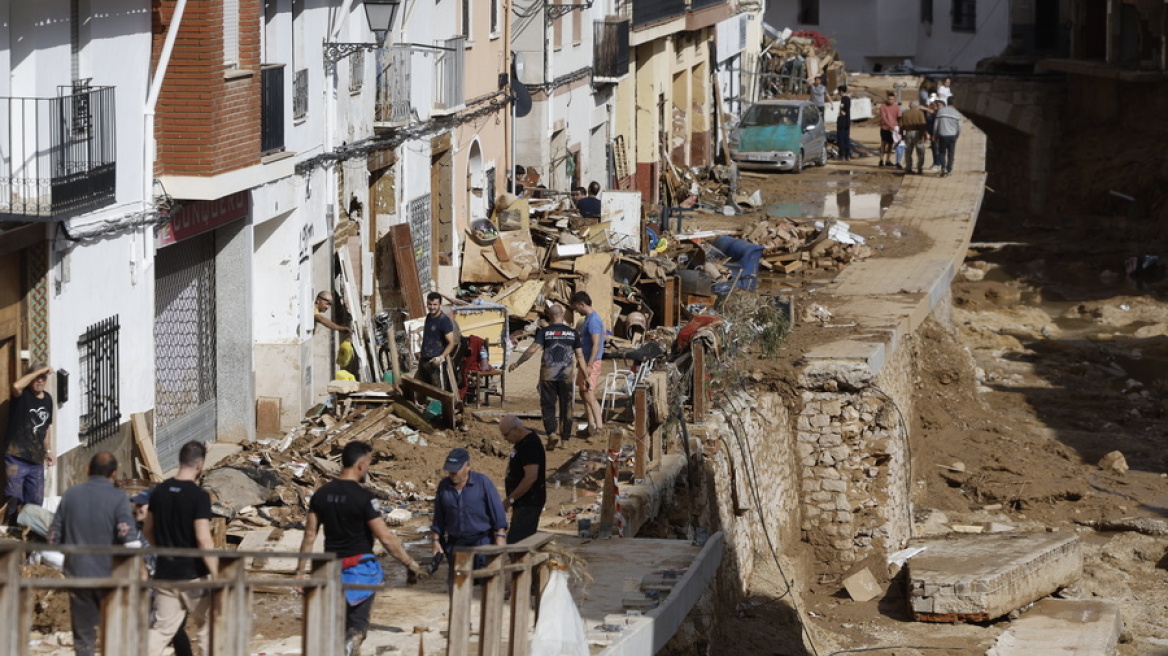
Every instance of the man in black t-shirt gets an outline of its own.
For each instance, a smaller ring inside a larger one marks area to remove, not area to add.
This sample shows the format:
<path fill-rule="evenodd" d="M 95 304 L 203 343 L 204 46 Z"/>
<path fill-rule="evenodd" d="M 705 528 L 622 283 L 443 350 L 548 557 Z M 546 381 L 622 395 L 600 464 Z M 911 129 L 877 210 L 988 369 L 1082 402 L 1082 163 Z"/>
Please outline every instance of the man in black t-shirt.
<path fill-rule="evenodd" d="M 538 385 L 544 430 L 548 435 L 548 450 L 553 449 L 560 438 L 565 442 L 573 435 L 572 424 L 572 409 L 573 383 L 576 377 L 576 367 L 584 367 L 584 357 L 578 332 L 564 322 L 565 308 L 557 303 L 550 306 L 547 312 L 550 325 L 536 331 L 534 342 L 508 370 L 512 371 L 542 349 L 541 371 Z M 557 404 L 560 412 L 557 422 Z"/>
<path fill-rule="evenodd" d="M 182 446 L 179 456 L 179 470 L 175 476 L 159 484 L 152 493 L 143 532 L 148 543 L 156 547 L 214 549 L 210 526 L 212 516 L 210 495 L 195 483 L 204 468 L 206 449 L 202 442 L 190 441 Z M 153 604 L 153 620 L 148 637 L 148 652 L 150 656 L 160 656 L 190 613 L 200 625 L 196 636 L 203 654 L 209 654 L 209 612 L 211 604 L 210 590 L 157 587 Z M 158 556 L 154 576 L 155 580 L 188 581 L 206 578 L 217 573 L 217 558 L 212 556 L 198 557 Z"/>
<path fill-rule="evenodd" d="M 7 476 L 3 502 L 7 504 L 5 521 L 12 526 L 21 507 L 26 504 L 42 505 L 43 500 L 44 476 L 44 465 L 52 466 L 56 462 L 51 449 L 48 428 L 52 421 L 54 405 L 52 395 L 45 391 L 48 377 L 55 372 L 50 365 L 35 365 L 25 375 L 14 382 L 11 391 L 12 397 L 4 456 Z"/>
<path fill-rule="evenodd" d="M 446 366 L 447 358 L 457 346 L 454 323 L 442 310 L 442 296 L 436 292 L 431 292 L 427 297 L 427 314 L 424 322 L 421 345 L 420 358 L 417 374 L 418 380 L 452 392 L 449 386 L 443 384 L 443 371 Z M 452 386 L 455 381 L 449 381 Z"/>
<path fill-rule="evenodd" d="M 389 529 L 382 516 L 378 499 L 360 484 L 372 463 L 372 448 L 367 442 L 353 441 L 345 445 L 342 452 L 342 471 L 340 477 L 324 485 L 315 492 L 310 500 L 304 535 L 300 549 L 301 553 L 310 553 L 319 528 L 323 526 L 325 537 L 324 549 L 342 560 L 342 582 L 364 585 L 379 585 L 385 580 L 380 562 L 373 552 L 373 538 L 377 538 L 391 555 L 409 569 L 408 583 L 412 583 L 429 575 L 406 552 L 398 537 Z M 357 654 L 367 632 L 375 593 L 370 590 L 347 590 L 346 595 L 346 654 Z"/>
<path fill-rule="evenodd" d="M 529 429 L 514 415 L 506 415 L 500 419 L 499 429 L 504 438 L 514 446 L 509 456 L 505 482 L 506 497 L 503 502 L 505 510 L 512 509 L 512 516 L 507 537 L 508 544 L 513 544 L 533 535 L 538 530 L 539 518 L 546 501 L 546 454 L 538 435 Z"/>

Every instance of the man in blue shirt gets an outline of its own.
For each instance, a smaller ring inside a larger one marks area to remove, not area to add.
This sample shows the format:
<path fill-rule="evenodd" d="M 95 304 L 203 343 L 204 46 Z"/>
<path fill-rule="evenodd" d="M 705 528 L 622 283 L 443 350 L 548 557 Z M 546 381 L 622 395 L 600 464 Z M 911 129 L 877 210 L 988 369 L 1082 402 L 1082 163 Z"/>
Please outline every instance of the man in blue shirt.
<path fill-rule="evenodd" d="M 453 549 L 458 546 L 505 545 L 507 541 L 507 516 L 496 487 L 486 475 L 471 470 L 469 453 L 464 448 L 455 448 L 448 454 L 443 467 L 447 477 L 439 483 L 434 504 L 433 523 L 430 528 L 433 554 L 445 553 L 449 563 L 449 582 L 454 579 Z M 475 557 L 475 568 L 485 566 L 485 557 Z"/>
<path fill-rule="evenodd" d="M 453 391 L 452 387 L 443 384 L 443 377 L 442 373 L 446 366 L 447 358 L 457 346 L 453 322 L 441 309 L 442 296 L 435 291 L 427 295 L 427 315 L 424 322 L 419 365 L 417 375 L 419 380 L 448 391 Z M 452 386 L 455 381 L 449 381 Z"/>
<path fill-rule="evenodd" d="M 588 188 L 588 195 L 580 199 L 576 202 L 576 206 L 582 217 L 587 218 L 600 218 L 602 211 L 602 205 L 598 195 L 600 190 L 600 186 L 598 182 L 592 181 Z"/>
<path fill-rule="evenodd" d="M 591 298 L 587 292 L 578 291 L 571 297 L 572 308 L 584 318 L 579 329 L 582 350 L 584 358 L 584 363 L 577 380 L 581 399 L 585 407 L 589 428 L 589 435 L 597 435 L 603 423 L 602 411 L 596 396 L 596 389 L 599 383 L 601 368 L 601 361 L 604 351 L 605 326 L 600 314 L 593 309 Z"/>

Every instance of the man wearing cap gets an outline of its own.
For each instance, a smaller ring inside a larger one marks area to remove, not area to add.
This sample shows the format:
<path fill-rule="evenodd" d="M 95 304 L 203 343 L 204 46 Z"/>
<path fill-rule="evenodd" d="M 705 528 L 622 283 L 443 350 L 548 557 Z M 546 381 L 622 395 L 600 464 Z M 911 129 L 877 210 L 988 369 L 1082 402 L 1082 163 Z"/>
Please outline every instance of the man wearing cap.
<path fill-rule="evenodd" d="M 92 457 L 88 466 L 89 479 L 68 489 L 62 497 L 49 531 L 48 539 L 51 544 L 80 545 L 122 545 L 130 542 L 135 538 L 134 523 L 128 495 L 114 487 L 118 464 L 114 454 L 101 451 Z M 77 588 L 70 591 L 70 609 L 75 653 L 79 656 L 94 656 L 97 641 L 98 627 L 101 617 L 101 602 L 109 590 L 104 588 Z M 66 554 L 64 572 L 66 576 L 77 578 L 108 578 L 113 570 L 111 556 L 107 554 Z"/>
<path fill-rule="evenodd" d="M 300 552 L 310 554 L 319 528 L 323 527 L 325 535 L 324 549 L 342 560 L 342 582 L 352 584 L 379 585 L 385 580 L 379 559 L 373 553 L 373 539 L 377 538 L 389 553 L 409 570 L 407 581 L 412 584 L 429 574 L 408 555 L 396 534 L 389 529 L 382 515 L 378 498 L 361 484 L 372 462 L 372 448 L 367 442 L 351 441 L 342 450 L 342 472 L 338 478 L 322 486 L 311 497 Z M 370 614 L 375 597 L 372 590 L 346 590 L 346 654 L 356 654 L 368 631 Z"/>
<path fill-rule="evenodd" d="M 500 434 L 514 446 L 509 456 L 505 480 L 506 497 L 503 502 L 503 508 L 512 512 L 510 527 L 507 537 L 507 544 L 514 544 L 535 534 L 538 529 L 539 518 L 546 501 L 546 453 L 538 435 L 527 427 L 514 415 L 506 415 L 501 418 L 499 426 Z"/>
<path fill-rule="evenodd" d="M 449 581 L 453 580 L 453 549 L 458 546 L 505 545 L 507 541 L 507 523 L 506 513 L 494 484 L 488 477 L 470 469 L 470 456 L 466 449 L 456 447 L 448 454 L 443 466 L 446 476 L 438 485 L 434 503 L 433 523 L 429 529 L 433 555 L 444 553 L 449 561 Z M 485 557 L 475 557 L 475 568 L 485 565 Z"/>
<path fill-rule="evenodd" d="M 508 368 L 511 372 L 542 350 L 541 366 L 538 387 L 543 426 L 548 436 L 548 449 L 553 449 L 559 440 L 566 442 L 572 435 L 572 390 L 577 368 L 584 370 L 585 362 L 579 334 L 564 322 L 566 311 L 562 305 L 554 303 L 547 310 L 549 325 L 537 330 L 532 344 L 517 361 Z M 559 410 L 559 415 L 557 420 L 557 405 Z"/>
<path fill-rule="evenodd" d="M 54 373 L 53 368 L 45 363 L 33 367 L 24 375 L 12 384 L 7 441 L 5 452 L 6 484 L 5 488 L 6 518 L 7 524 L 14 525 L 17 514 L 22 506 L 27 504 L 42 505 L 45 471 L 43 467 L 55 465 L 56 461 L 52 451 L 48 429 L 52 421 L 54 408 L 53 398 L 46 390 L 48 376 Z"/>

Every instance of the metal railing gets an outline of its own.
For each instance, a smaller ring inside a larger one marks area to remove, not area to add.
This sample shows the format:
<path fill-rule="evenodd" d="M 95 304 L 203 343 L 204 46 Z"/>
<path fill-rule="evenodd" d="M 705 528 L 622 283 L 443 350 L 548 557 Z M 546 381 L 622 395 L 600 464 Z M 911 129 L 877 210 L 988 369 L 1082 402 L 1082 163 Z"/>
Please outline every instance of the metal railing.
<path fill-rule="evenodd" d="M 70 86 L 58 87 L 59 96 L 51 98 L 0 97 L 0 157 L 0 216 L 15 215 L 27 220 L 39 218 L 45 220 L 98 208 L 114 202 L 116 189 L 115 87 L 90 87 L 85 80 Z"/>
<path fill-rule="evenodd" d="M 85 444 L 91 445 L 116 433 L 120 424 L 119 382 L 118 373 L 120 327 L 117 315 L 89 327 L 77 342 L 81 369 L 81 409 L 79 435 Z"/>
<path fill-rule="evenodd" d="M 307 69 L 301 69 L 294 72 L 293 87 L 293 119 L 299 119 L 303 118 L 307 115 L 309 102 L 308 99 L 308 92 L 309 78 Z"/>
<path fill-rule="evenodd" d="M 683 16 L 687 10 L 687 4 L 685 0 L 639 0 L 631 3 L 633 25 L 637 27 L 672 18 Z"/>
<path fill-rule="evenodd" d="M 435 65 L 435 89 L 434 108 L 440 110 L 450 110 L 462 107 L 465 103 L 465 36 L 460 36 L 443 41 L 443 48 L 437 55 Z"/>
<path fill-rule="evenodd" d="M 609 19 L 601 21 L 594 21 L 594 78 L 611 79 L 617 79 L 629 74 L 629 54 L 630 48 L 629 39 L 630 19 Z"/>
<path fill-rule="evenodd" d="M 283 151 L 285 147 L 284 118 L 285 101 L 284 84 L 284 64 L 265 64 L 261 71 L 261 154 L 268 154 Z"/>
<path fill-rule="evenodd" d="M 450 601 L 447 655 L 464 656 L 471 653 L 470 631 L 473 588 L 476 580 L 481 580 L 482 595 L 480 607 L 478 651 L 479 656 L 503 654 L 510 656 L 525 656 L 530 650 L 531 631 L 537 619 L 541 597 L 548 581 L 551 566 L 549 554 L 539 550 L 554 539 L 552 534 L 538 533 L 516 544 L 503 546 L 457 547 L 454 554 L 454 575 Z M 485 557 L 485 565 L 478 569 L 473 568 L 476 555 Z M 504 618 L 504 609 L 510 604 L 510 618 Z M 508 585 L 510 589 L 509 602 L 505 595 Z"/>
<path fill-rule="evenodd" d="M 343 653 L 344 627 L 344 591 L 348 587 L 341 583 L 341 563 L 330 554 L 276 554 L 269 552 L 208 551 L 179 549 L 50 545 L 0 541 L 0 627 L 0 652 L 8 656 L 29 656 L 33 651 L 28 637 L 32 630 L 34 602 L 38 592 L 48 590 L 104 590 L 100 624 L 104 653 L 122 656 L 146 656 L 151 590 L 159 588 L 209 590 L 212 596 L 210 615 L 210 653 L 220 656 L 249 656 L 250 651 L 253 594 L 258 588 L 303 589 L 304 609 L 301 621 L 302 653 L 326 656 Z M 32 552 L 56 551 L 67 555 L 96 554 L 112 556 L 111 576 L 103 578 L 65 578 L 25 577 L 20 568 Z M 143 578 L 146 557 L 156 555 L 190 557 L 216 556 L 219 563 L 217 575 L 190 581 L 168 581 Z M 311 561 L 311 574 L 306 578 L 281 578 L 247 574 L 246 565 L 248 558 L 271 558 L 280 555 Z M 351 586 L 365 590 L 372 586 Z"/>

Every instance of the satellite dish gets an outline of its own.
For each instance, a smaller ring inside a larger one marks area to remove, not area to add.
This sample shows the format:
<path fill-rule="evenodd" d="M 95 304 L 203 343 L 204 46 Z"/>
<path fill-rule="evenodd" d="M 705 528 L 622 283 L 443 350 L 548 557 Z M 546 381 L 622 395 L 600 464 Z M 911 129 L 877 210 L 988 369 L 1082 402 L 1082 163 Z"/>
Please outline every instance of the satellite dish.
<path fill-rule="evenodd" d="M 514 114 L 516 118 L 521 118 L 527 116 L 530 112 L 532 108 L 532 99 L 530 94 L 526 87 L 519 79 L 517 71 L 517 67 L 513 58 L 511 69 L 510 85 L 515 105 Z"/>

